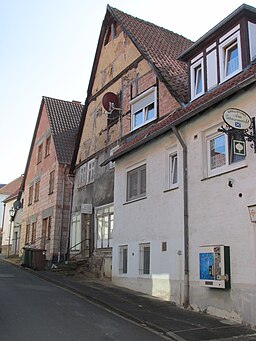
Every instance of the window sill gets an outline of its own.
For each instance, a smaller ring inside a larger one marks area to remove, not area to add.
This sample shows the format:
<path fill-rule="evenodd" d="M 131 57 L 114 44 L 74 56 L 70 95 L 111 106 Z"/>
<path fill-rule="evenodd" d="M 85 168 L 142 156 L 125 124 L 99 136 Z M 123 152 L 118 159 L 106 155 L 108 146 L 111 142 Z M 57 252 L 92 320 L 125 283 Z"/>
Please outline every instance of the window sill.
<path fill-rule="evenodd" d="M 125 205 L 136 202 L 142 200 L 147 199 L 147 197 L 145 196 L 143 197 L 138 198 L 131 200 L 127 201 L 124 203 L 122 204 Z"/>
<path fill-rule="evenodd" d="M 249 166 L 244 164 L 243 165 L 235 167 L 233 167 L 231 168 L 218 173 L 217 174 L 209 175 L 208 176 L 201 179 L 201 181 L 203 181 L 213 178 L 223 175 L 236 171 L 241 169 L 246 168 Z"/>
<path fill-rule="evenodd" d="M 129 275 L 126 273 L 119 273 L 119 277 L 127 277 Z"/>
<path fill-rule="evenodd" d="M 176 185 L 174 186 L 164 190 L 163 193 L 166 193 L 174 190 L 179 188 L 179 185 Z"/>

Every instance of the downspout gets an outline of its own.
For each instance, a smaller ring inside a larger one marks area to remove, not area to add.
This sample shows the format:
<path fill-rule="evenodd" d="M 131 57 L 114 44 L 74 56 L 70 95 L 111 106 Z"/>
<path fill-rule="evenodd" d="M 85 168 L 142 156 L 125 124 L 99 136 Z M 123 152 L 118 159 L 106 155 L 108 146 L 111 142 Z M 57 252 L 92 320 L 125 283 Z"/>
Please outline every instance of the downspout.
<path fill-rule="evenodd" d="M 69 256 L 69 252 L 70 238 L 71 222 L 72 210 L 72 203 L 74 188 L 74 183 L 70 178 L 75 176 L 73 175 L 68 175 L 67 178 L 71 186 L 70 194 L 69 211 L 68 226 L 66 247 L 65 250 L 65 261 L 67 261 Z"/>
<path fill-rule="evenodd" d="M 186 309 L 189 305 L 189 250 L 189 237 L 188 214 L 188 180 L 187 157 L 187 147 L 179 132 L 175 126 L 172 126 L 172 129 L 175 135 L 179 141 L 183 149 L 183 190 L 184 212 L 183 211 L 184 218 L 184 290 L 184 300 L 183 304 Z"/>
<path fill-rule="evenodd" d="M 60 237 L 59 244 L 58 259 L 58 263 L 60 263 L 61 256 L 62 242 L 63 225 L 64 205 L 65 184 L 66 170 L 67 166 L 65 163 L 64 168 L 62 183 L 61 200 L 61 212 L 60 229 Z"/>

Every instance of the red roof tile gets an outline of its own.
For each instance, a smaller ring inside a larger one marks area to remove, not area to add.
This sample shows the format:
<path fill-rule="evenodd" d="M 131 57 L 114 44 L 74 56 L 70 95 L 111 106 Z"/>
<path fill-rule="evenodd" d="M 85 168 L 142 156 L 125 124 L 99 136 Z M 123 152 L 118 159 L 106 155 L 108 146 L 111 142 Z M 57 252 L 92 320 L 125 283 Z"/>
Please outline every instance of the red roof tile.
<path fill-rule="evenodd" d="M 48 115 L 51 130 L 57 155 L 58 161 L 62 163 L 70 164 L 73 154 L 75 146 L 76 139 L 81 118 L 83 109 L 83 105 L 81 103 L 73 101 L 73 102 L 56 99 L 47 97 L 43 97 Z"/>
<path fill-rule="evenodd" d="M 12 195 L 17 192 L 20 188 L 22 182 L 23 176 L 21 176 L 15 179 L 11 182 L 7 184 L 0 189 L 0 194 L 9 195 L 9 196 Z"/>
<path fill-rule="evenodd" d="M 251 81 L 256 83 L 256 64 L 254 64 L 236 76 L 232 78 L 226 82 L 220 85 L 216 88 L 194 101 L 190 103 L 185 107 L 183 109 L 179 109 L 174 112 L 170 114 L 162 120 L 152 125 L 145 129 L 140 133 L 136 135 L 133 139 L 129 138 L 129 142 L 125 142 L 114 154 L 114 155 L 103 163 L 104 164 L 111 160 L 114 160 L 123 155 L 127 152 L 131 150 L 136 148 L 144 143 L 149 141 L 150 137 L 154 137 L 159 135 L 164 132 L 170 130 L 173 125 L 179 124 L 208 108 L 213 104 L 228 96 L 228 95 L 237 91 L 241 88 L 243 88 Z"/>
<path fill-rule="evenodd" d="M 188 77 L 187 64 L 181 61 L 177 60 L 178 56 L 192 45 L 193 42 L 182 36 L 166 29 L 127 14 L 117 9 L 108 6 L 109 11 L 115 19 L 121 26 L 124 31 L 130 38 L 144 57 L 155 69 L 159 77 L 167 86 L 174 97 L 181 103 L 186 103 L 188 99 Z"/>

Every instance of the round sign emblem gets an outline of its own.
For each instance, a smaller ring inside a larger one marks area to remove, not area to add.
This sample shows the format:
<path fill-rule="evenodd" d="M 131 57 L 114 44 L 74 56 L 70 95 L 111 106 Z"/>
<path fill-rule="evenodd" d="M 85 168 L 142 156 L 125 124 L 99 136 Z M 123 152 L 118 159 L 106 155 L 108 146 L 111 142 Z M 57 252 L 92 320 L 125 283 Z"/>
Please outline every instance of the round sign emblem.
<path fill-rule="evenodd" d="M 245 130 L 249 128 L 251 124 L 251 119 L 249 115 L 245 112 L 239 109 L 233 108 L 229 108 L 223 112 L 223 119 L 226 124 L 231 127 L 240 130 Z"/>

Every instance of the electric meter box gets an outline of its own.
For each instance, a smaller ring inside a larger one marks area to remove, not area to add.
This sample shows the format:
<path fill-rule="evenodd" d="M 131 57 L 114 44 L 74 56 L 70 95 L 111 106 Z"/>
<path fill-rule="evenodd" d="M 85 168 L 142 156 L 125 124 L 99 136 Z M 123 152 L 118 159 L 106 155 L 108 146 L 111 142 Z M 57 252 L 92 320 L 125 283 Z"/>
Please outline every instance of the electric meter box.
<path fill-rule="evenodd" d="M 215 288 L 230 289 L 230 247 L 222 245 L 215 245 L 213 246 L 201 246 L 199 253 L 200 281 L 200 285 L 206 287 Z"/>

